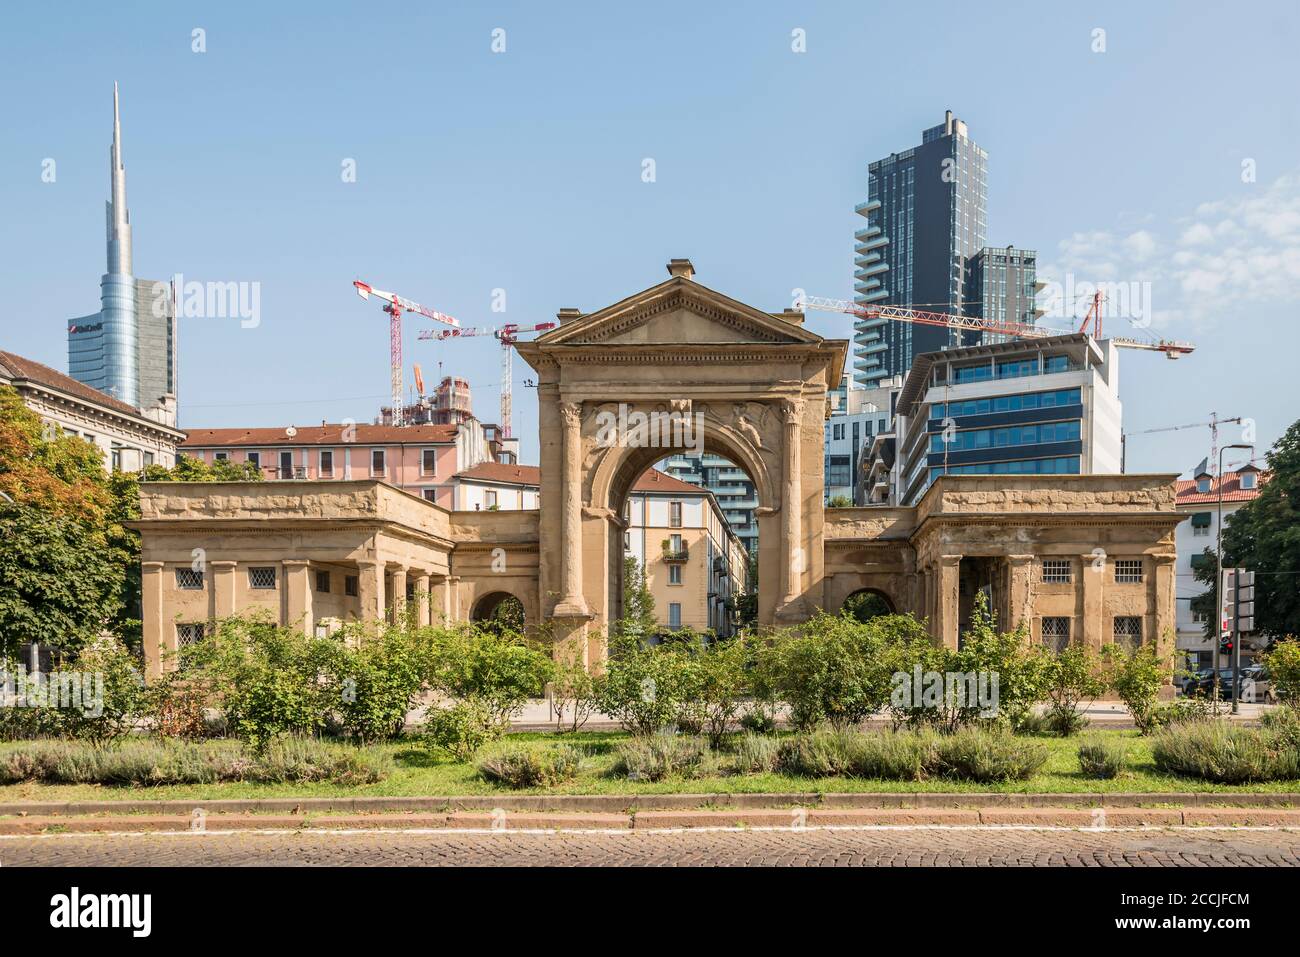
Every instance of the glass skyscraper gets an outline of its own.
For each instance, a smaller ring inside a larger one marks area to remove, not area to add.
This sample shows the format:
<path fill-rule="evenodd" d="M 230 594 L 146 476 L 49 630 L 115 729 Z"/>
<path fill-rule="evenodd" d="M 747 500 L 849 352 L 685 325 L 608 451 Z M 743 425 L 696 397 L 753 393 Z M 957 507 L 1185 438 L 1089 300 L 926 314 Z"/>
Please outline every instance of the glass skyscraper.
<path fill-rule="evenodd" d="M 914 306 L 929 311 L 961 313 L 968 260 L 985 246 L 987 239 L 987 153 L 969 138 L 967 126 L 948 111 L 942 124 L 923 131 L 921 144 L 869 164 L 868 200 L 855 208 L 868 224 L 855 233 L 855 298 L 857 302 Z M 916 354 L 963 344 L 947 329 L 876 318 L 855 321 L 854 378 L 859 387 L 872 388 L 891 376 L 906 375 Z"/>
<path fill-rule="evenodd" d="M 174 295 L 168 283 L 136 279 L 133 274 L 131 221 L 126 199 L 125 169 L 121 153 L 121 131 L 118 90 L 114 83 L 114 128 L 110 154 L 111 198 L 106 204 L 107 270 L 101 281 L 101 311 L 71 320 L 68 329 L 69 374 L 75 379 L 153 415 L 166 424 L 175 425 L 176 364 Z"/>

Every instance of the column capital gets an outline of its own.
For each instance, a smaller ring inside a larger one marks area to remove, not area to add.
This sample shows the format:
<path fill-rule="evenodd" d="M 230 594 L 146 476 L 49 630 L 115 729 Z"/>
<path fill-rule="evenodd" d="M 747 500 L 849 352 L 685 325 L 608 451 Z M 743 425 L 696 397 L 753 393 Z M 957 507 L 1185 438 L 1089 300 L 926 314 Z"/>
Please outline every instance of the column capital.
<path fill-rule="evenodd" d="M 364 558 L 355 559 L 355 563 L 359 568 L 374 569 L 384 564 L 384 563 L 376 559 Z"/>
<path fill-rule="evenodd" d="M 954 567 L 959 565 L 964 556 L 960 555 L 940 555 L 937 562 L 944 567 Z"/>
<path fill-rule="evenodd" d="M 1022 565 L 1031 563 L 1034 560 L 1035 556 L 1031 554 L 1012 554 L 1005 557 L 1012 565 Z"/>
<path fill-rule="evenodd" d="M 800 397 L 784 397 L 779 401 L 780 408 L 786 425 L 798 425 L 801 420 L 803 412 L 804 400 Z"/>
<path fill-rule="evenodd" d="M 237 566 L 238 562 L 231 560 L 213 560 L 207 562 L 207 565 L 215 569 L 232 569 Z"/>
<path fill-rule="evenodd" d="M 571 428 L 580 425 L 582 410 L 582 401 L 570 401 L 566 400 L 559 403 L 559 410 L 565 426 Z"/>
<path fill-rule="evenodd" d="M 165 567 L 165 562 L 159 561 L 141 561 L 141 568 L 144 570 L 160 570 Z"/>
<path fill-rule="evenodd" d="M 288 567 L 301 567 L 310 565 L 310 561 L 305 559 L 284 559 L 280 561 L 282 565 Z"/>

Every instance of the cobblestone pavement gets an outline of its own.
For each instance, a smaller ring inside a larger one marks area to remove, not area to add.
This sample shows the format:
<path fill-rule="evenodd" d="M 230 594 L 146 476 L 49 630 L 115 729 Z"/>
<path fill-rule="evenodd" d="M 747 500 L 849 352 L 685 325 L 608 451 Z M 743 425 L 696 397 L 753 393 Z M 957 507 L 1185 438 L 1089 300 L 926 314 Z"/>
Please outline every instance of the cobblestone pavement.
<path fill-rule="evenodd" d="M 1300 865 L 1300 831 L 1271 829 L 1183 829 L 1095 831 L 1066 829 L 882 827 L 878 828 L 628 831 L 598 833 L 461 832 L 156 834 L 0 838 L 0 866 L 47 865 L 425 865 L 564 865 L 946 866 L 1219 866 Z"/>

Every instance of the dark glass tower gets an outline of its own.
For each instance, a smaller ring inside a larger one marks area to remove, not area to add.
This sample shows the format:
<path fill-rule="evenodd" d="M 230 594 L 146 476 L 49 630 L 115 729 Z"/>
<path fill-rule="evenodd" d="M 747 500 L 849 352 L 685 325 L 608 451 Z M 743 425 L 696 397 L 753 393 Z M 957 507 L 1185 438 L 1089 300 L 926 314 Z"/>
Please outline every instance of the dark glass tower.
<path fill-rule="evenodd" d="M 987 234 L 987 153 L 970 139 L 966 124 L 947 111 L 944 123 L 922 132 L 922 144 L 869 164 L 868 200 L 855 209 L 869 224 L 855 233 L 855 297 L 858 302 L 909 305 L 932 311 L 961 313 L 968 260 L 985 246 Z M 947 329 L 880 319 L 868 319 L 855 322 L 854 379 L 860 387 L 875 387 L 884 378 L 908 373 L 914 355 L 962 344 Z"/>

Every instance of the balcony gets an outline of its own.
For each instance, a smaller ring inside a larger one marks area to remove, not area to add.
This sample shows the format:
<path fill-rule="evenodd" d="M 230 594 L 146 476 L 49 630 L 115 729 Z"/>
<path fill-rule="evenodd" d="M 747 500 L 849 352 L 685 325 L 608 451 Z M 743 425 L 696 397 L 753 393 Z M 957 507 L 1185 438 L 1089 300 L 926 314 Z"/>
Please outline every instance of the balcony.
<path fill-rule="evenodd" d="M 281 467 L 273 469 L 274 477 L 280 480 L 305 479 L 308 477 L 307 472 L 307 468 L 303 466 L 296 466 L 287 468 Z"/>
<path fill-rule="evenodd" d="M 675 550 L 670 542 L 664 542 L 662 548 L 662 557 L 664 562 L 675 563 L 687 562 L 689 559 L 689 546 L 684 542 L 679 545 Z"/>

